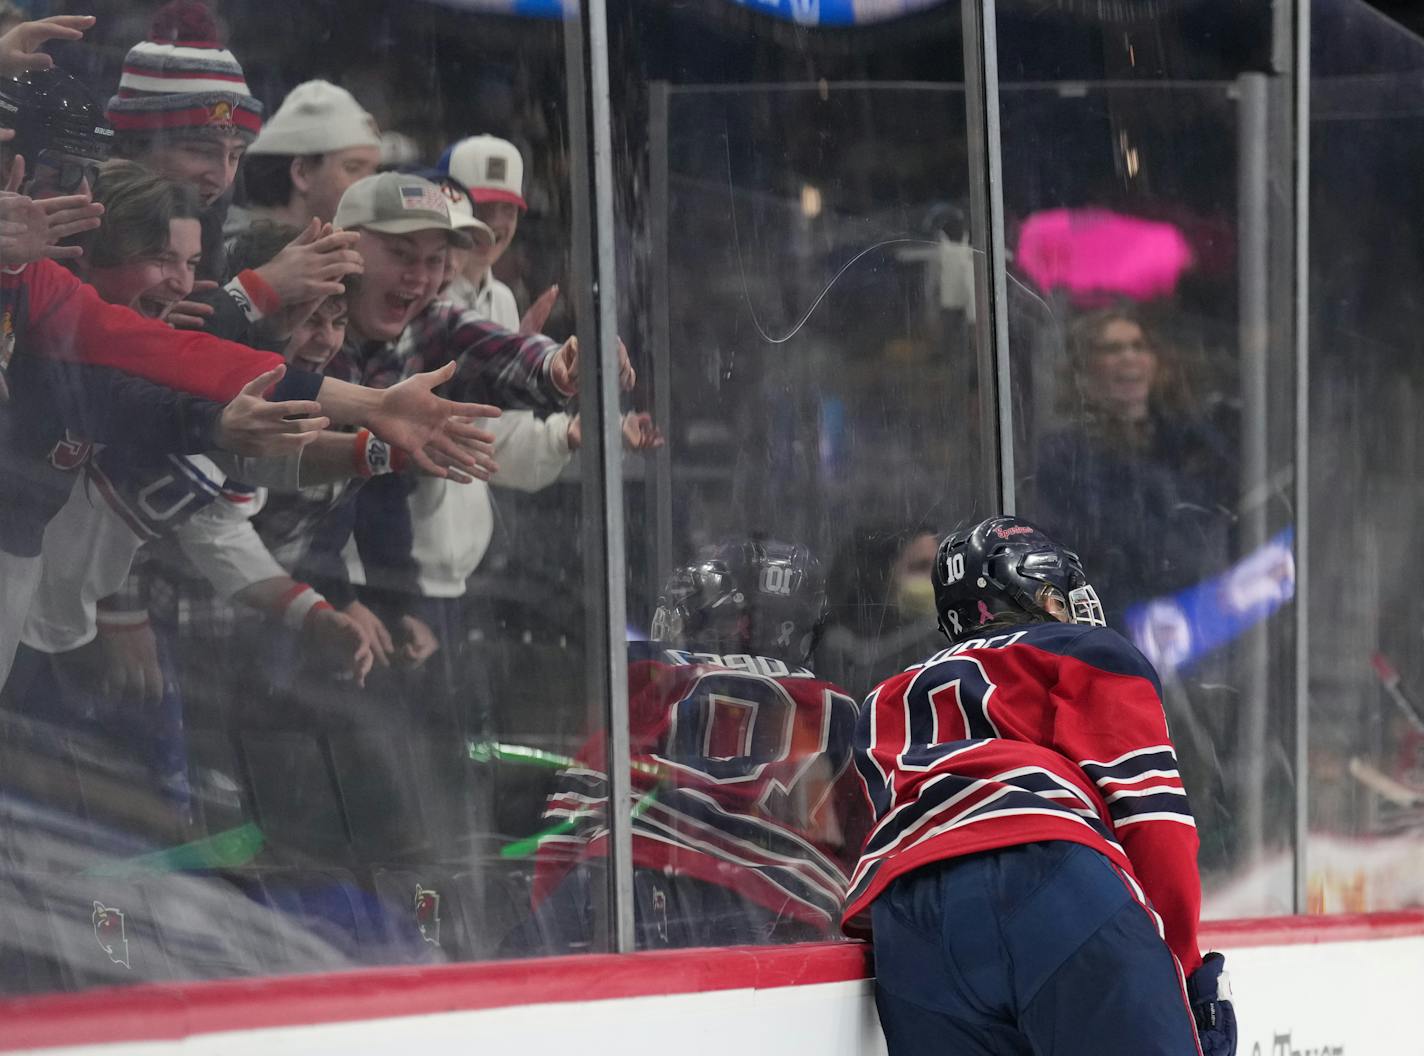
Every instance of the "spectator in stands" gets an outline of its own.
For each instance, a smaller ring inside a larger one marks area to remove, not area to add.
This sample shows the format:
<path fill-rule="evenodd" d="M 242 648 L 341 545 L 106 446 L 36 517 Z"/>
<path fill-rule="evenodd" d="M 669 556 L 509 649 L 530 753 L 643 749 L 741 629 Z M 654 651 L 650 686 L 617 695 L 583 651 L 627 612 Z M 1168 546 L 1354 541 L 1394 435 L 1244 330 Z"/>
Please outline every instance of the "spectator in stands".
<path fill-rule="evenodd" d="M 438 164 L 441 172 L 466 190 L 472 200 L 474 215 L 494 233 L 492 242 L 477 241 L 471 248 L 452 252 L 452 268 L 455 273 L 444 294 L 445 300 L 473 311 L 505 328 L 540 332 L 559 291 L 554 285 L 536 300 L 522 324 L 514 295 L 508 286 L 493 275 L 493 268 L 509 248 L 517 232 L 521 216 L 527 209 L 524 187 L 524 157 L 512 143 L 488 134 L 464 138 L 448 147 Z"/>
<path fill-rule="evenodd" d="M 464 680 L 461 669 L 461 645 L 466 634 L 462 606 L 467 580 L 482 560 L 493 534 L 494 518 L 489 484 L 478 480 L 468 487 L 469 494 L 457 493 L 432 478 L 372 483 L 371 493 L 400 490 L 409 509 L 415 577 L 410 581 L 417 593 L 423 622 L 430 627 L 438 654 L 430 679 L 432 696 L 450 698 Z M 491 483 L 532 492 L 552 484 L 569 460 L 576 442 L 570 414 L 558 412 L 539 418 L 529 411 L 511 410 L 485 425 L 497 436 L 494 457 L 500 468 Z M 497 238 L 493 230 L 476 217 L 466 194 L 457 187 L 445 185 L 452 226 L 467 235 L 472 244 L 451 245 L 439 295 L 397 342 L 397 357 L 413 352 L 424 316 L 450 311 L 447 295 L 457 255 L 486 252 Z M 508 329 L 518 329 L 519 321 L 505 313 L 497 319 L 476 308 L 466 314 Z M 356 524 L 358 539 L 370 538 L 371 530 L 364 516 Z M 392 494 L 391 502 L 403 501 Z"/>
<path fill-rule="evenodd" d="M 221 44 L 211 11 L 198 0 L 170 0 L 153 17 L 149 39 L 135 44 L 126 55 L 117 93 L 108 101 L 107 116 L 115 131 L 115 153 L 196 187 L 207 210 L 204 217 L 203 266 L 200 278 L 213 279 L 222 272 L 222 229 L 238 164 L 262 126 L 263 105 L 248 90 L 243 69 L 231 52 Z"/>
<path fill-rule="evenodd" d="M 153 452 L 190 451 L 218 445 L 249 453 L 307 442 L 297 435 L 324 423 L 286 423 L 285 415 L 314 413 L 315 403 L 262 406 L 260 395 L 246 396 L 242 383 L 263 376 L 259 394 L 277 378 L 261 374 L 272 359 L 232 345 L 224 363 L 211 358 L 212 341 L 184 339 L 125 310 L 111 309 L 53 261 L 75 259 L 83 250 L 54 243 L 97 225 L 103 207 L 89 201 L 89 181 L 108 150 L 107 132 L 82 84 L 60 70 L 23 73 L 25 65 L 44 66 L 49 57 L 29 49 L 63 29 L 78 34 L 89 19 L 68 18 L 23 25 L 0 40 L 0 67 L 22 72 L 0 85 L 9 162 L 8 185 L 27 193 L 0 196 L 7 223 L 5 273 L 0 279 L 0 305 L 7 348 L 0 366 L 0 510 L 0 558 L 5 586 L 0 614 L 0 675 L 6 674 L 38 578 L 40 541 L 45 525 L 63 504 L 94 440 L 123 443 Z M 225 399 L 237 396 L 226 408 L 118 373 L 114 368 Z M 25 172 L 25 158 L 35 159 L 32 171 Z"/>
<path fill-rule="evenodd" d="M 1070 324 L 1057 410 L 1064 425 L 1041 439 L 1028 514 L 1072 549 L 1093 556 L 1092 577 L 1110 625 L 1126 631 L 1125 617 L 1131 605 L 1185 589 L 1225 570 L 1232 559 L 1238 472 L 1231 443 L 1201 413 L 1174 350 L 1163 345 L 1133 307 L 1117 306 L 1086 314 Z M 1237 726 L 1241 720 L 1230 651 L 1221 651 L 1183 671 L 1163 671 L 1163 699 L 1174 735 L 1181 774 L 1193 789 L 1193 808 L 1204 835 L 1201 858 L 1205 864 L 1221 863 L 1237 823 L 1229 786 L 1238 770 L 1230 747 L 1241 742 Z"/>
<path fill-rule="evenodd" d="M 1219 434 L 1194 411 L 1184 382 L 1169 351 L 1161 347 L 1132 308 L 1111 308 L 1082 316 L 1070 328 L 1060 411 L 1068 425 L 1045 436 L 1037 457 L 1034 517 L 1049 532 L 1077 550 L 1094 555 L 1093 578 L 1110 620 L 1121 620 L 1125 606 L 1146 596 L 1181 589 L 1223 569 L 1228 561 L 1234 472 L 1229 448 Z"/>
<path fill-rule="evenodd" d="M 224 271 L 222 235 L 238 165 L 249 145 L 261 146 L 261 103 L 248 94 L 240 65 L 219 43 L 209 12 L 195 0 L 173 0 L 155 16 L 151 38 L 130 49 L 117 95 L 109 102 L 108 115 L 115 126 L 117 152 L 155 171 L 195 187 L 204 202 L 201 279 L 214 280 Z M 278 351 L 286 342 L 291 317 L 304 317 L 314 301 L 342 292 L 341 279 L 360 270 L 360 256 L 351 249 L 356 236 L 319 228 L 329 220 L 341 190 L 359 174 L 374 170 L 374 135 L 368 116 L 351 100 L 345 111 L 336 105 L 346 93 L 321 81 L 294 90 L 295 102 L 277 114 L 280 121 L 265 146 L 284 147 L 301 138 L 323 141 L 308 112 L 316 103 L 317 123 L 341 140 L 363 135 L 363 142 L 318 164 L 310 158 L 294 159 L 275 176 L 265 160 L 258 183 L 274 195 L 277 177 L 290 168 L 285 184 L 300 181 L 302 189 L 281 211 L 305 215 L 292 246 L 263 265 L 234 276 L 222 292 L 205 281 L 195 296 L 174 306 L 166 318 L 176 326 L 202 328 L 218 313 L 240 310 L 253 328 L 224 336 Z M 307 196 L 318 212 L 307 213 Z"/>
<path fill-rule="evenodd" d="M 816 652 L 816 668 L 860 698 L 881 680 L 921 660 L 939 642 L 930 575 L 938 536 L 929 527 L 861 526 L 842 547 L 830 570 L 828 620 Z"/>
<path fill-rule="evenodd" d="M 313 217 L 327 223 L 333 219 L 341 196 L 352 183 L 376 172 L 381 160 L 381 138 L 375 121 L 346 90 L 323 80 L 311 80 L 294 87 L 248 149 L 243 172 L 243 188 L 249 217 L 305 227 Z M 227 229 L 232 233 L 241 225 L 232 222 L 239 210 L 234 210 Z"/>
<path fill-rule="evenodd" d="M 373 509 L 385 504 L 374 496 L 390 491 L 389 502 L 407 505 L 412 533 L 411 557 L 415 577 L 403 576 L 398 580 L 415 590 L 402 607 L 420 614 L 421 623 L 430 628 L 436 648 L 431 666 L 420 677 L 424 685 L 420 696 L 430 703 L 468 697 L 473 673 L 465 669 L 463 649 L 468 630 L 464 604 L 468 581 L 488 549 L 495 525 L 490 484 L 532 493 L 553 483 L 582 441 L 577 418 L 560 412 L 540 418 L 530 411 L 508 410 L 501 418 L 485 424 L 497 437 L 494 454 L 500 470 L 488 484 L 478 480 L 460 491 L 433 478 L 382 480 L 368 484 L 355 527 L 358 544 L 368 545 L 383 534 L 368 522 Z M 452 247 L 451 254 L 481 252 L 494 242 L 494 231 L 475 216 L 466 192 L 446 182 L 445 189 L 453 227 L 470 235 L 475 248 Z M 403 334 L 396 344 L 398 358 L 413 354 L 427 317 L 437 318 L 453 309 L 445 296 L 455 271 L 448 262 L 441 294 Z M 633 450 L 659 445 L 663 440 L 646 414 L 630 414 L 625 418 L 624 445 Z M 377 578 L 392 582 L 391 568 L 376 568 Z M 463 313 L 467 318 L 487 318 L 480 308 Z M 494 324 L 518 323 L 507 314 Z M 392 556 L 403 562 L 405 553 Z M 482 299 L 482 309 L 493 303 Z"/>
<path fill-rule="evenodd" d="M 527 204 L 524 195 L 524 158 L 512 143 L 486 134 L 460 140 L 446 150 L 440 162 L 453 223 L 471 234 L 471 246 L 452 246 L 438 304 L 452 305 L 503 328 L 528 333 L 540 332 L 559 293 L 556 285 L 545 292 L 522 318 L 512 290 L 492 274 L 494 265 L 510 247 Z M 464 581 L 479 566 L 493 529 L 492 500 L 488 488 L 474 487 L 469 495 L 457 494 L 422 480 L 416 483 L 412 503 L 433 514 L 415 521 L 417 558 L 429 562 L 421 583 L 441 582 L 440 595 L 464 594 Z M 552 482 L 582 442 L 580 418 L 559 413 L 537 418 L 532 412 L 509 411 L 500 419 L 487 425 L 497 438 L 494 454 L 502 469 L 491 483 L 524 491 L 537 491 Z M 631 412 L 623 416 L 624 445 L 631 451 L 660 446 L 664 440 L 648 414 Z"/>

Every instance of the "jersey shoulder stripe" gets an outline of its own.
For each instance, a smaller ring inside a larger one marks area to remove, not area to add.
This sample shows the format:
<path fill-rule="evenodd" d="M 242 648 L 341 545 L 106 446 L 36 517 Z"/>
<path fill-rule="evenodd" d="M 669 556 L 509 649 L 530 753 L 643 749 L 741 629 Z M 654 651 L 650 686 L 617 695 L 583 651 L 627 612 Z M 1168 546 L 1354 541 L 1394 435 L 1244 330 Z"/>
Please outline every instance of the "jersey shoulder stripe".
<path fill-rule="evenodd" d="M 917 842 L 969 818 L 984 818 L 1008 808 L 1029 808 L 1062 814 L 1086 825 L 1110 846 L 1118 846 L 1112 830 L 1104 823 L 1090 799 L 1065 779 L 1041 768 L 1025 768 L 976 776 L 948 772 L 922 784 L 916 797 L 877 825 L 865 847 L 863 858 L 880 856 L 899 850 L 909 842 Z"/>
<path fill-rule="evenodd" d="M 1135 750 L 1105 761 L 1083 760 L 1080 765 L 1102 793 L 1113 821 L 1116 826 L 1150 820 L 1169 820 L 1195 826 L 1173 748 L 1169 745 L 1154 745 Z"/>
<path fill-rule="evenodd" d="M 1021 644 L 1074 660 L 1108 673 L 1147 679 L 1160 696 L 1160 680 L 1153 666 L 1129 640 L 1111 628 L 1055 623 L 1032 626 L 1020 640 Z"/>

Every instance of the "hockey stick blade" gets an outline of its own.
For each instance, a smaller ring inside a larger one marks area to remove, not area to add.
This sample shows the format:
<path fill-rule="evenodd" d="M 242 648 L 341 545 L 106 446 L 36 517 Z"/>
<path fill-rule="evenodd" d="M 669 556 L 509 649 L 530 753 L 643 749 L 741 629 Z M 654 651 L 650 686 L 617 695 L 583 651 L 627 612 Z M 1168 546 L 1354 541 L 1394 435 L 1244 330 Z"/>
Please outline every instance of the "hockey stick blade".
<path fill-rule="evenodd" d="M 1381 652 L 1374 652 L 1371 658 L 1371 664 L 1391 700 L 1418 732 L 1424 733 L 1424 718 L 1414 703 L 1403 690 L 1401 677 L 1387 657 Z"/>
<path fill-rule="evenodd" d="M 1358 757 L 1352 757 L 1349 763 L 1349 771 L 1352 776 L 1383 798 L 1401 807 L 1413 807 L 1424 803 L 1424 792 L 1413 789 L 1390 777 Z"/>

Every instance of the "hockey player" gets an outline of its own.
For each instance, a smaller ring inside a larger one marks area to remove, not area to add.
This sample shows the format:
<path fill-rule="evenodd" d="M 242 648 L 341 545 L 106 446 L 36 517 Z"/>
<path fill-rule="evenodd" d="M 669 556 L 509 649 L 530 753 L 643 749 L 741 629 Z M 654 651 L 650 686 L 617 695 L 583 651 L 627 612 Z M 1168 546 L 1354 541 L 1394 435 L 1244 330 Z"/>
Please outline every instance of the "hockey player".
<path fill-rule="evenodd" d="M 1235 1020 L 1218 953 L 1202 957 L 1196 942 L 1201 888 L 1196 861 L 1198 839 L 1163 714 L 1157 675 L 1133 646 L 1109 628 L 1077 556 L 1019 518 L 998 516 L 944 538 L 933 571 L 938 620 L 951 646 L 877 686 L 864 703 L 856 731 L 855 760 L 874 811 L 874 824 L 853 877 L 844 917 L 849 931 L 873 923 L 879 1012 L 891 1056 L 919 1053 L 1198 1054 L 1222 1056 L 1235 1052 Z"/>
<path fill-rule="evenodd" d="M 633 845 L 639 947 L 647 948 L 805 941 L 831 938 L 860 824 L 849 756 L 855 717 L 854 700 L 804 667 L 825 616 L 824 580 L 817 561 L 804 547 L 757 539 L 725 541 L 670 577 L 653 622 L 654 641 L 630 646 L 629 687 Z M 545 810 L 548 829 L 539 841 L 533 931 L 513 937 L 509 952 L 552 952 L 576 947 L 591 936 L 590 877 L 607 852 L 605 739 L 596 735 L 579 754 L 580 765 L 563 772 Z"/>

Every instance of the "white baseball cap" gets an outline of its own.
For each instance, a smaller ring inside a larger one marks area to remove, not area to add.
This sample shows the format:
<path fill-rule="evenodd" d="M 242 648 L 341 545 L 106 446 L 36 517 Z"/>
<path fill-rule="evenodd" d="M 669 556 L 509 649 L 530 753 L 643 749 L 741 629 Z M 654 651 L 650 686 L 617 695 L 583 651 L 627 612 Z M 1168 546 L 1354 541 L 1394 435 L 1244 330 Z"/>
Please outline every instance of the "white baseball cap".
<path fill-rule="evenodd" d="M 509 141 L 489 135 L 479 135 L 460 140 L 448 148 L 439 162 L 441 170 L 468 189 L 475 202 L 511 202 L 524 211 L 528 208 L 523 194 L 524 162 L 519 150 Z"/>
<path fill-rule="evenodd" d="M 387 234 L 408 234 L 428 230 L 446 230 L 452 244 L 468 249 L 472 243 L 471 235 L 453 226 L 445 195 L 439 186 L 418 176 L 393 171 L 365 177 L 351 185 L 342 196 L 333 219 L 334 226 L 344 229 L 359 228 Z"/>
<path fill-rule="evenodd" d="M 348 91 L 324 80 L 311 80 L 294 87 L 248 149 L 249 154 L 301 155 L 316 154 L 362 146 L 381 147 L 381 137 L 374 118 L 364 110 Z"/>
<path fill-rule="evenodd" d="M 446 198 L 452 225 L 456 230 L 465 232 L 474 242 L 492 246 L 497 240 L 495 233 L 491 227 L 476 217 L 468 194 L 453 180 L 447 179 L 439 184 Z"/>

